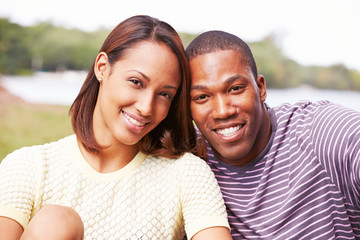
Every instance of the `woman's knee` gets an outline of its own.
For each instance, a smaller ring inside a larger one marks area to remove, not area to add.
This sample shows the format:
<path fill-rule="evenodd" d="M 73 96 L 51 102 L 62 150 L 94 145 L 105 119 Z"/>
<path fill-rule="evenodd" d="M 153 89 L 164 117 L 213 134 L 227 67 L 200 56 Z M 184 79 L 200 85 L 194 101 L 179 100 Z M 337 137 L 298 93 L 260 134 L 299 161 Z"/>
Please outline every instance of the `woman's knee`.
<path fill-rule="evenodd" d="M 36 214 L 30 222 L 28 226 L 25 230 L 23 235 L 21 239 L 65 239 L 78 240 L 83 239 L 84 232 L 84 228 L 83 223 L 80 216 L 71 208 L 63 206 L 55 205 L 46 205 Z"/>

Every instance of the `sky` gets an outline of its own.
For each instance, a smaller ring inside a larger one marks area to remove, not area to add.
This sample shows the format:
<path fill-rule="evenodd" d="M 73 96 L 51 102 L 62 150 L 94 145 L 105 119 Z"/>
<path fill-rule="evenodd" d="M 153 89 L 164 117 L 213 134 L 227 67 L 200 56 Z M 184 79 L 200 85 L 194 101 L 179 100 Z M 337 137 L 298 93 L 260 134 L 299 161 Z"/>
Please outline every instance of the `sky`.
<path fill-rule="evenodd" d="M 172 25 L 177 31 L 197 34 L 209 30 L 221 30 L 229 32 L 238 36 L 247 42 L 258 41 L 269 35 L 275 35 L 277 43 L 286 56 L 304 65 L 311 65 L 328 66 L 334 64 L 344 64 L 346 67 L 360 71 L 360 0 L 354 0 L 216 0 L 182 0 L 178 1 L 166 0 L 99 0 L 95 1 L 87 0 L 63 0 L 59 1 L 47 0 L 0 0 L 0 17 L 7 18 L 12 22 L 27 26 L 44 21 L 49 21 L 55 25 L 70 28 L 77 28 L 87 31 L 94 31 L 101 27 L 112 28 L 125 19 L 133 15 L 144 14 L 158 18 Z"/>

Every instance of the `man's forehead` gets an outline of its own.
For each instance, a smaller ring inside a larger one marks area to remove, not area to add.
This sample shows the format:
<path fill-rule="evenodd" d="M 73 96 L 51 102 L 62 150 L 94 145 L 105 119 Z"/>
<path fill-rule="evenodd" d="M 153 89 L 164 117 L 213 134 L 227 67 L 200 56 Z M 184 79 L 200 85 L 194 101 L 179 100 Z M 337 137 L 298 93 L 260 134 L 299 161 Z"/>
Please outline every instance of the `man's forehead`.
<path fill-rule="evenodd" d="M 219 77 L 214 77 L 210 76 L 206 79 L 205 77 L 201 78 L 192 79 L 191 88 L 191 90 L 203 90 L 213 88 L 221 88 L 229 86 L 236 82 L 237 83 L 243 83 L 250 82 L 253 80 L 248 76 L 250 75 L 246 75 L 235 73 L 227 73 Z"/>
<path fill-rule="evenodd" d="M 192 74 L 198 74 L 203 72 L 210 73 L 214 74 L 220 71 L 224 72 L 225 71 L 240 71 L 245 71 L 249 66 L 246 61 L 244 61 L 241 55 L 238 51 L 230 50 L 224 50 L 220 51 L 206 54 L 200 55 L 194 58 L 189 62 L 190 68 Z"/>
<path fill-rule="evenodd" d="M 190 60 L 190 64 L 193 60 L 202 61 L 206 60 L 210 62 L 215 61 L 219 58 L 227 59 L 228 58 L 233 58 L 233 57 L 241 59 L 242 53 L 236 50 L 227 49 L 225 50 L 219 50 L 211 52 L 198 55 Z"/>
<path fill-rule="evenodd" d="M 190 61 L 190 66 L 192 82 L 192 85 L 202 84 L 206 85 L 210 85 L 220 81 L 223 82 L 227 82 L 232 79 L 237 79 L 241 78 L 245 80 L 253 78 L 251 70 L 249 65 L 244 61 L 240 57 L 236 52 L 222 51 L 224 52 L 219 52 L 207 54 L 202 55 L 195 58 Z"/>

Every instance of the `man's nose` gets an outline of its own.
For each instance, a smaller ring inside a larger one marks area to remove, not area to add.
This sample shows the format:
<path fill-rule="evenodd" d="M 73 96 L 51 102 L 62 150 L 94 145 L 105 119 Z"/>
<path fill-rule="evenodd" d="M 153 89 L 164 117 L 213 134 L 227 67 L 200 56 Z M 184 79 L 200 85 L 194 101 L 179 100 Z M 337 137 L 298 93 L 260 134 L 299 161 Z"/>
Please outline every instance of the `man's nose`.
<path fill-rule="evenodd" d="M 236 113 L 236 109 L 232 104 L 231 99 L 229 99 L 229 97 L 221 95 L 217 95 L 219 96 L 214 97 L 213 104 L 213 118 L 218 119 L 222 119 L 227 118 L 231 116 Z"/>

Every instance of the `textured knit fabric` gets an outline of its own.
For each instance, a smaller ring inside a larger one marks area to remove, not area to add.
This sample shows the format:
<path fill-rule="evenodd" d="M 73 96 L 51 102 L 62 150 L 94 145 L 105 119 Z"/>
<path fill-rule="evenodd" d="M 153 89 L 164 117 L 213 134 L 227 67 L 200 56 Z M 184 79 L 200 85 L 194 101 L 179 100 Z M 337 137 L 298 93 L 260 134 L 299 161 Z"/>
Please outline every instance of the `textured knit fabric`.
<path fill-rule="evenodd" d="M 89 166 L 82 156 L 78 147 L 75 134 L 55 142 L 43 145 L 22 148 L 7 156 L 0 165 L 0 216 L 5 216 L 16 220 L 25 228 L 33 215 L 37 213 L 46 204 L 57 204 L 71 207 L 77 211 L 83 220 L 85 229 L 85 239 L 182 239 L 186 233 L 189 239 L 200 230 L 214 226 L 223 226 L 228 227 L 226 212 L 220 191 L 213 173 L 204 161 L 188 153 L 177 160 L 147 156 L 139 152 L 131 162 L 123 168 L 115 172 L 106 174 L 99 173 Z"/>
<path fill-rule="evenodd" d="M 242 167 L 236 167 L 225 164 L 216 159 L 209 148 L 209 164 L 216 176 L 226 203 L 233 239 L 360 239 L 360 113 L 324 101 L 315 103 L 305 102 L 300 102 L 294 105 L 286 104 L 269 110 L 272 124 L 272 135 L 270 141 L 262 153 L 250 163 Z"/>

